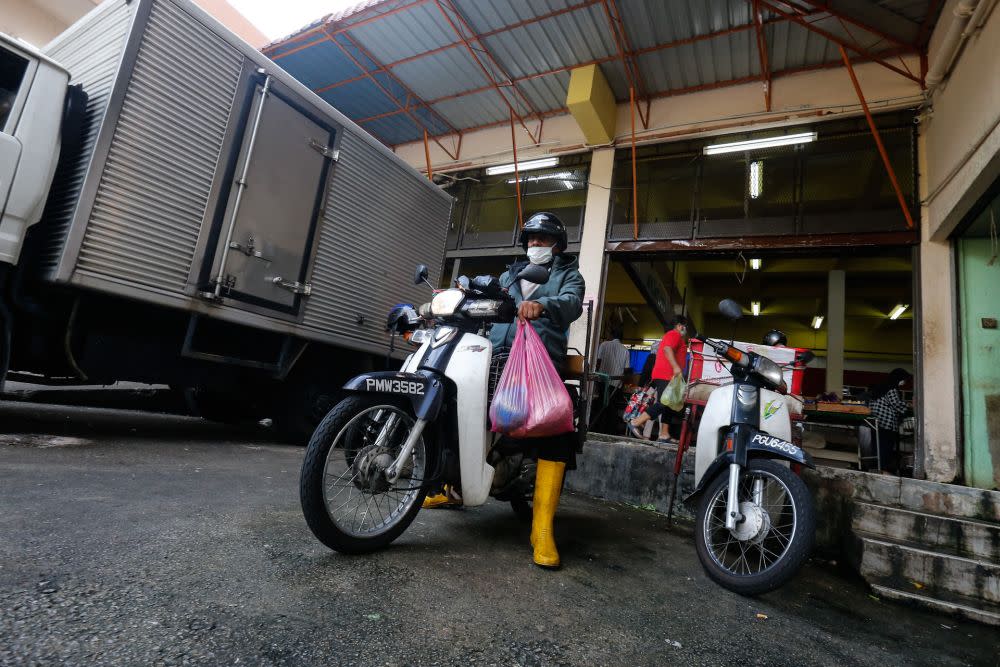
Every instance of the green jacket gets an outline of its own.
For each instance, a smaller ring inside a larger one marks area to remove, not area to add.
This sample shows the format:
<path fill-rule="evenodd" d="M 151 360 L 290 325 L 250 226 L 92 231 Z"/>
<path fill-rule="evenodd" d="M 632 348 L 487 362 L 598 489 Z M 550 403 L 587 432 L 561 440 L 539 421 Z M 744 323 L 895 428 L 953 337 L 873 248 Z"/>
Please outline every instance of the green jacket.
<path fill-rule="evenodd" d="M 546 311 L 545 315 L 531 323 L 543 342 L 554 364 L 558 367 L 563 366 L 567 352 L 567 340 L 570 324 L 580 317 L 585 289 L 585 280 L 578 270 L 578 260 L 574 257 L 560 254 L 555 257 L 548 282 L 539 286 L 528 299 L 542 304 Z M 500 323 L 494 324 L 490 333 L 490 339 L 494 349 L 512 346 L 517 329 L 517 320 L 511 324 Z M 500 283 L 514 299 L 518 307 L 524 299 L 521 293 L 519 281 L 512 278 L 525 266 L 522 261 L 510 266 L 500 277 Z"/>

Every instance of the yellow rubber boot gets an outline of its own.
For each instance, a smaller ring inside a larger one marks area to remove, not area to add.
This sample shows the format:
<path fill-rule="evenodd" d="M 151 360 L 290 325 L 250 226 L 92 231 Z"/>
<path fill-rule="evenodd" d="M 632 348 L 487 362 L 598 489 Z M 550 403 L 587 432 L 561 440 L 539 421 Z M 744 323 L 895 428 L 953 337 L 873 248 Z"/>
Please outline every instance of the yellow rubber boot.
<path fill-rule="evenodd" d="M 532 542 L 534 549 L 534 563 L 540 566 L 553 568 L 561 565 L 553 534 L 553 520 L 560 496 L 565 468 L 565 463 L 538 459 L 533 503 Z"/>
<path fill-rule="evenodd" d="M 444 486 L 443 493 L 431 496 L 426 496 L 422 504 L 422 508 L 429 509 L 447 507 L 459 507 L 463 504 L 461 498 L 456 495 L 449 485 Z"/>

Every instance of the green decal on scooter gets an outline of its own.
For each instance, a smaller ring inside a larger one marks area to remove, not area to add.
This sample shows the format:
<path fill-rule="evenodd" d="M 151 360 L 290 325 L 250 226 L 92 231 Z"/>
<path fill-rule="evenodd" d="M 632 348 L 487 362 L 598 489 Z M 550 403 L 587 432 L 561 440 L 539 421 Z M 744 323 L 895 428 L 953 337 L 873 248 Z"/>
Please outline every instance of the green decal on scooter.
<path fill-rule="evenodd" d="M 764 411 L 764 419 L 767 420 L 769 419 L 779 411 L 783 401 L 779 399 L 775 399 L 765 404 Z"/>

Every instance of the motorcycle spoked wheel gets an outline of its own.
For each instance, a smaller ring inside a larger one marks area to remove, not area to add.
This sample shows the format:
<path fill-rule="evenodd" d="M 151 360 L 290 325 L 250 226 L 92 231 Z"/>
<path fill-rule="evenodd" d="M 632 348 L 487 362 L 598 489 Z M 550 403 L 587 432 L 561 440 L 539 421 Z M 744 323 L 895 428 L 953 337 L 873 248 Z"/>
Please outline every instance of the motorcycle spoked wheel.
<path fill-rule="evenodd" d="M 795 575 L 811 552 L 815 531 L 815 512 L 812 497 L 804 482 L 785 465 L 767 459 L 752 459 L 742 471 L 739 480 L 738 500 L 745 519 L 732 532 L 725 527 L 729 481 L 728 470 L 724 470 L 709 484 L 699 503 L 695 527 L 695 538 L 697 554 L 706 572 L 716 583 L 739 594 L 750 596 L 762 594 L 780 587 Z M 759 505 L 753 501 L 753 488 L 756 481 L 762 484 L 762 501 Z"/>
<path fill-rule="evenodd" d="M 339 552 L 353 554 L 369 553 L 385 547 L 406 530 L 420 509 L 429 486 L 425 479 L 434 469 L 433 449 L 428 445 L 426 435 L 418 440 L 411 456 L 394 485 L 388 482 L 383 473 L 399 453 L 415 423 L 412 411 L 407 404 L 376 396 L 352 396 L 338 403 L 325 417 L 315 431 L 307 447 L 300 478 L 300 498 L 304 516 L 312 532 L 323 544 Z"/>

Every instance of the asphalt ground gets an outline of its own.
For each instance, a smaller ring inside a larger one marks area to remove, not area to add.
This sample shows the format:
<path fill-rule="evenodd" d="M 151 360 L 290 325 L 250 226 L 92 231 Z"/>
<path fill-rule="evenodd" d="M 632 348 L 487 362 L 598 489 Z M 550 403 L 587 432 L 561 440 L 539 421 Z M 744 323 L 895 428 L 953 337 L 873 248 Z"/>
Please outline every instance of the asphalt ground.
<path fill-rule="evenodd" d="M 334 554 L 311 536 L 299 509 L 297 483 L 303 449 L 269 442 L 266 430 L 232 429 L 193 418 L 111 410 L 0 403 L 0 567 L 0 664 L 5 665 L 694 665 L 1000 665 L 1000 631 L 877 599 L 862 584 L 827 562 L 813 561 L 786 588 L 757 599 L 742 598 L 715 585 L 701 571 L 689 533 L 669 530 L 662 515 L 568 494 L 557 516 L 556 535 L 565 566 L 550 572 L 532 565 L 527 526 L 506 505 L 493 501 L 478 509 L 422 511 L 408 531 L 386 551 L 358 558 Z"/>

